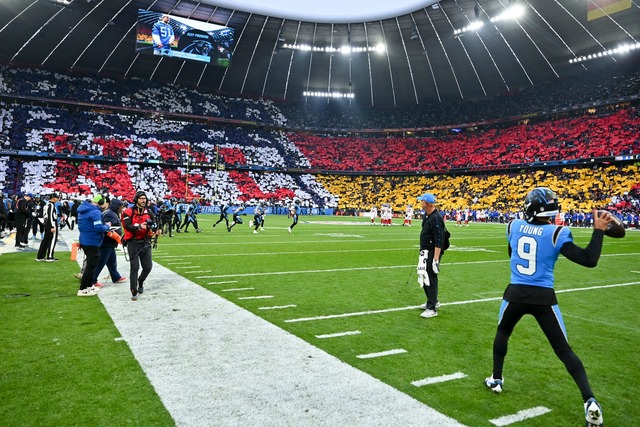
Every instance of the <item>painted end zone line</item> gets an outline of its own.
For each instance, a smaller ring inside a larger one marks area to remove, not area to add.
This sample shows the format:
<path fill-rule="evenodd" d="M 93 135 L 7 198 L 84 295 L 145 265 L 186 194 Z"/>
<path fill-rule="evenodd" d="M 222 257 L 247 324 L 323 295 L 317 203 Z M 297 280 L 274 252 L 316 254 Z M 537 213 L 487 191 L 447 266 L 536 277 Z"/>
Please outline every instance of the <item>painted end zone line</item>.
<path fill-rule="evenodd" d="M 424 379 L 411 382 L 411 384 L 417 387 L 421 387 L 427 385 L 439 383 L 448 381 L 453 380 L 465 378 L 468 376 L 461 372 L 457 372 L 457 373 L 435 377 L 426 378 Z"/>
<path fill-rule="evenodd" d="M 357 331 L 349 331 L 338 333 L 329 334 L 317 335 L 314 337 L 321 339 L 338 337 L 361 334 L 360 333 L 362 332 L 355 330 Z"/>
<path fill-rule="evenodd" d="M 381 357 L 385 356 L 399 354 L 406 353 L 408 352 L 404 349 L 394 349 L 390 350 L 381 352 L 373 353 L 359 355 L 355 356 L 360 359 L 365 359 Z"/>
<path fill-rule="evenodd" d="M 497 426 L 505 426 L 542 415 L 552 411 L 551 409 L 541 406 L 532 408 L 520 411 L 518 413 L 490 420 L 489 421 L 493 424 Z"/>

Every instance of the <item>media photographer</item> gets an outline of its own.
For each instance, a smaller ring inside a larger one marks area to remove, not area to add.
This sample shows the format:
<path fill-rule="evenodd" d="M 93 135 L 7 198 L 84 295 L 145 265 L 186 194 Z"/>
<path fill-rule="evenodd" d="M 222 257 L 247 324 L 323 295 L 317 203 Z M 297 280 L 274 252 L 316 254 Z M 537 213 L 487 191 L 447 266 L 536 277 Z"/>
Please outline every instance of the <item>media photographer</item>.
<path fill-rule="evenodd" d="M 138 295 L 144 293 L 144 281 L 148 276 L 152 268 L 152 260 L 151 239 L 159 233 L 154 214 L 152 210 L 148 208 L 147 197 L 143 191 L 137 191 L 133 198 L 133 204 L 124 210 L 122 216 L 122 223 L 124 227 L 124 233 L 123 244 L 127 249 L 130 265 L 130 290 L 134 301 L 138 299 Z M 141 265 L 142 271 L 138 273 Z"/>

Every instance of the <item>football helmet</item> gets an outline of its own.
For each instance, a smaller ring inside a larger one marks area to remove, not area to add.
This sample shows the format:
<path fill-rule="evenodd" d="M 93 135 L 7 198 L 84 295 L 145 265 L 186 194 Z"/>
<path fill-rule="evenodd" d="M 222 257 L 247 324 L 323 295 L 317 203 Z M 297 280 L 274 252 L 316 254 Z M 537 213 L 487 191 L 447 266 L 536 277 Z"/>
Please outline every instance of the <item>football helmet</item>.
<path fill-rule="evenodd" d="M 560 208 L 556 193 L 548 188 L 544 187 L 539 187 L 530 191 L 525 198 L 524 205 L 525 211 L 525 215 L 527 222 L 531 222 L 537 217 L 552 217 L 558 214 Z"/>

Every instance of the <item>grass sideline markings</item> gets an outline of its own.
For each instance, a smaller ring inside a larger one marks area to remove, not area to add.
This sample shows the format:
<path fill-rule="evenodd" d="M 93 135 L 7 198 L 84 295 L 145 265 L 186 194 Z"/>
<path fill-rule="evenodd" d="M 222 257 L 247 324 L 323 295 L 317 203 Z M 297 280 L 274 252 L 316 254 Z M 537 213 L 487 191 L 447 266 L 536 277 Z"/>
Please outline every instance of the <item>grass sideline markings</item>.
<path fill-rule="evenodd" d="M 299 322 L 321 320 L 377 314 L 409 310 L 420 308 L 420 306 L 406 306 L 408 307 L 403 307 L 355 312 L 311 317 L 290 319 L 284 320 L 285 323 L 294 323 Z M 606 285 L 600 285 L 589 287 L 576 288 L 570 289 L 556 290 L 556 293 L 563 293 L 611 288 L 638 285 L 640 282 L 630 282 L 625 283 Z M 441 303 L 441 306 L 446 306 L 463 305 L 477 303 L 496 301 L 502 301 L 502 296 L 496 297 L 461 301 Z"/>
<path fill-rule="evenodd" d="M 522 410 L 513 415 L 509 415 L 490 420 L 488 421 L 498 427 L 505 426 L 526 420 L 532 418 L 543 415 L 547 413 L 551 412 L 551 409 L 541 406 L 523 410 Z"/>
<path fill-rule="evenodd" d="M 289 304 L 291 305 L 275 306 L 263 307 L 259 307 L 258 310 L 274 310 L 278 309 L 293 308 L 298 306 L 294 304 Z"/>
<path fill-rule="evenodd" d="M 365 267 L 356 267 L 335 269 L 313 270 L 295 270 L 291 271 L 269 272 L 235 274 L 233 274 L 206 276 L 197 276 L 196 279 L 224 278 L 227 277 L 247 277 L 258 276 L 279 275 L 298 274 L 321 273 L 326 273 L 347 271 L 348 272 L 355 271 L 378 270 L 408 268 L 415 268 L 416 264 L 412 264 L 408 265 L 385 266 Z M 492 260 L 488 261 L 479 261 L 452 263 L 441 264 L 444 266 L 453 265 L 468 265 L 477 264 L 500 263 L 508 263 L 510 260 Z"/>
<path fill-rule="evenodd" d="M 281 255 L 311 254 L 321 254 L 346 253 L 369 252 L 379 252 L 402 251 L 417 251 L 416 247 L 407 247 L 405 248 L 391 248 L 369 249 L 339 250 L 313 251 L 297 251 L 275 252 L 265 252 L 259 253 L 251 252 L 247 252 L 231 254 L 227 253 L 215 254 L 199 254 L 189 255 L 189 257 L 217 257 L 240 256 L 250 256 Z"/>
<path fill-rule="evenodd" d="M 197 273 L 207 273 L 213 271 L 211 270 L 184 270 L 183 273 L 192 273 L 190 274 Z"/>
<path fill-rule="evenodd" d="M 253 290 L 256 288 L 249 287 L 247 288 L 237 288 L 227 289 L 221 290 L 221 292 L 225 292 L 242 291 L 249 290 Z"/>
<path fill-rule="evenodd" d="M 414 268 L 416 264 L 412 264 L 408 265 L 387 266 L 365 267 L 357 267 L 336 269 L 314 270 L 296 270 L 292 271 L 270 272 L 235 274 L 208 276 L 200 276 L 195 278 L 212 278 L 257 276 L 270 275 L 304 274 L 313 273 L 323 273 L 347 271 L 362 270 L 375 270 L 386 269 L 409 268 Z M 442 266 L 465 265 L 485 264 L 492 263 L 506 263 L 510 260 L 485 260 L 483 261 L 457 262 L 443 263 Z"/>
<path fill-rule="evenodd" d="M 468 376 L 461 372 L 457 372 L 453 374 L 443 375 L 435 377 L 431 377 L 411 382 L 411 384 L 417 387 L 422 387 L 422 386 L 434 384 L 454 380 L 465 378 Z"/>
<path fill-rule="evenodd" d="M 366 359 L 382 357 L 399 354 L 407 353 L 407 350 L 403 349 L 393 349 L 391 350 L 390 350 L 379 352 L 365 354 L 357 355 L 356 357 L 360 359 Z"/>
<path fill-rule="evenodd" d="M 219 282 L 210 282 L 206 283 L 209 285 L 224 284 L 238 283 L 238 281 L 221 281 Z"/>
<path fill-rule="evenodd" d="M 192 262 L 173 262 L 169 263 L 166 264 L 170 265 L 183 265 L 192 264 Z M 176 268 L 178 268 L 177 266 Z"/>
<path fill-rule="evenodd" d="M 624 329 L 631 332 L 636 334 L 640 333 L 640 329 L 626 326 L 621 324 L 611 322 L 607 322 L 594 319 L 589 317 L 585 317 L 577 315 L 562 313 L 564 318 L 573 318 L 578 319 L 582 321 L 589 322 L 619 329 Z"/>
<path fill-rule="evenodd" d="M 240 300 L 244 300 L 261 299 L 267 299 L 274 298 L 274 296 L 272 295 L 261 295 L 263 296 L 257 296 L 241 297 L 237 298 Z"/>
<path fill-rule="evenodd" d="M 357 330 L 353 331 L 348 331 L 337 333 L 327 334 L 315 335 L 315 337 L 319 339 L 323 339 L 339 337 L 362 334 L 361 333 L 361 332 Z"/>

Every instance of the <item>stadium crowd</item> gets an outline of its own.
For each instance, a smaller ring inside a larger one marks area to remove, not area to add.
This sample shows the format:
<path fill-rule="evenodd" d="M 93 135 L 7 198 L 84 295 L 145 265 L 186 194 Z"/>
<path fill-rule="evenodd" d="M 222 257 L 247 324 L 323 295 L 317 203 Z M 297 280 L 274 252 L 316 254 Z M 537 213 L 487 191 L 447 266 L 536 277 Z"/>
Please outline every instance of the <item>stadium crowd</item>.
<path fill-rule="evenodd" d="M 288 201 L 299 197 L 307 207 L 333 207 L 341 210 L 366 209 L 373 204 L 391 203 L 398 211 L 425 188 L 435 189 L 442 181 L 442 199 L 451 200 L 450 210 L 485 205 L 508 211 L 515 207 L 499 195 L 500 182 L 528 182 L 531 175 L 517 169 L 539 162 L 631 155 L 640 152 L 640 112 L 634 103 L 583 110 L 581 114 L 556 116 L 546 121 L 521 120 L 518 124 L 501 124 L 458 133 L 416 138 L 390 136 L 385 138 L 339 137 L 229 122 L 238 119 L 284 126 L 290 117 L 287 103 L 226 97 L 173 86 L 130 80 L 124 81 L 19 68 L 0 66 L 0 90 L 3 95 L 28 96 L 0 102 L 0 131 L 2 148 L 40 153 L 27 160 L 6 156 L 0 157 L 0 177 L 6 193 L 60 191 L 71 198 L 99 191 L 116 196 L 131 195 L 134 188 L 149 192 L 159 199 L 175 197 L 198 198 L 215 203 L 227 202 Z M 529 185 L 571 179 L 576 194 L 563 194 L 571 209 L 587 209 L 586 203 L 597 201 L 604 204 L 624 198 L 638 182 L 635 166 L 616 166 L 614 171 L 595 163 L 594 167 L 537 171 L 533 176 L 544 174 Z M 588 102 L 638 93 L 638 67 L 629 66 L 585 98 L 582 89 L 597 82 L 597 72 L 564 84 L 564 93 L 554 85 L 529 90 L 533 103 L 517 102 L 530 109 Z M 476 110 L 491 109 L 491 118 L 526 110 L 502 109 L 505 105 L 490 101 L 459 106 L 441 105 L 441 111 L 462 112 L 462 117 L 479 117 Z M 43 102 L 47 99 L 68 100 L 74 99 L 106 106 L 126 107 L 115 112 Z M 374 112 L 393 119 L 396 127 L 416 124 L 400 107 L 391 114 L 380 108 Z M 328 171 L 393 172 L 403 176 L 356 177 L 333 174 Z M 462 176 L 456 168 L 487 169 L 501 169 L 492 175 Z M 189 118 L 162 117 L 162 113 L 189 114 Z M 214 116 L 228 121 L 205 122 L 201 119 Z M 454 118 L 445 114 L 434 125 Z M 437 172 L 439 176 L 425 177 L 423 172 Z M 394 120 L 396 113 L 410 121 Z M 31 103 L 33 97 L 41 100 L 36 106 Z M 612 184 L 611 177 L 624 177 Z M 375 195 L 372 201 L 363 194 Z"/>

